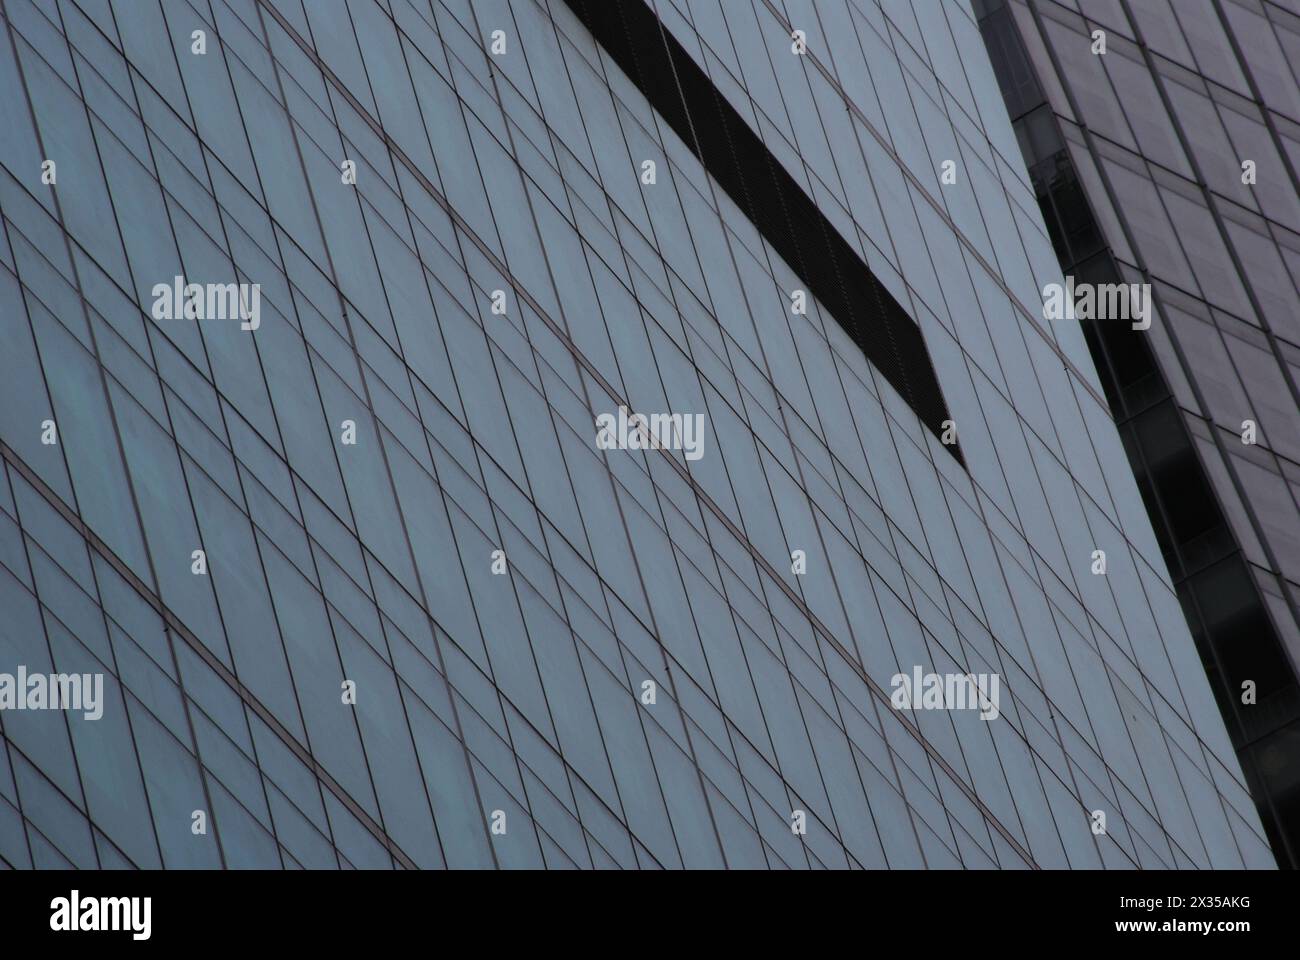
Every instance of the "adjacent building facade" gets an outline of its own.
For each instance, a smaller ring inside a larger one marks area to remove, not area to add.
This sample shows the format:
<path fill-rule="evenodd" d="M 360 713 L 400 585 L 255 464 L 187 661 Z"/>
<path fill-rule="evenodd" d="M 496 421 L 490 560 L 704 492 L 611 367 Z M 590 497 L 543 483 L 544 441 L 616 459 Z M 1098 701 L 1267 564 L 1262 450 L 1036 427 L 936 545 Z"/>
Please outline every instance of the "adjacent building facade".
<path fill-rule="evenodd" d="M 1065 281 L 976 19 L 966 4 L 875 0 L 493 0 L 2 1 L 0 97 L 0 698 L 0 861 L 11 867 L 1139 868 L 1270 867 L 1275 863 L 1079 322 L 1044 317 L 1040 290 Z"/>
<path fill-rule="evenodd" d="M 1088 341 L 1175 584 L 1274 850 L 1287 866 L 1300 865 L 1300 546 L 1300 311 L 1300 6 L 1275 0 L 1085 0 L 1081 2 L 980 0 L 975 6 L 1053 244 L 1066 272 L 1094 282 L 1149 283 L 1155 307 L 1150 330 L 1136 331 L 1122 324 L 1084 322 Z"/>

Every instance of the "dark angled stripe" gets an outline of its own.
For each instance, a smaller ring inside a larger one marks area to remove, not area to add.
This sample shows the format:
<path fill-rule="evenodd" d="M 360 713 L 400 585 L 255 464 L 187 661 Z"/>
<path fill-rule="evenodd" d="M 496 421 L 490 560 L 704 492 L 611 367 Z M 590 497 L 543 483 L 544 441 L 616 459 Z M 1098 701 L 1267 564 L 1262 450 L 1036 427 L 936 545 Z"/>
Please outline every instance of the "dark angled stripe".
<path fill-rule="evenodd" d="M 643 0 L 564 0 L 616 64 L 635 83 L 666 122 L 701 160 L 710 174 L 755 225 L 774 250 L 797 272 L 809 293 L 820 301 L 933 433 L 940 437 L 948 412 L 920 329 L 733 107 Z M 945 446 L 959 462 L 964 462 L 956 445 Z"/>

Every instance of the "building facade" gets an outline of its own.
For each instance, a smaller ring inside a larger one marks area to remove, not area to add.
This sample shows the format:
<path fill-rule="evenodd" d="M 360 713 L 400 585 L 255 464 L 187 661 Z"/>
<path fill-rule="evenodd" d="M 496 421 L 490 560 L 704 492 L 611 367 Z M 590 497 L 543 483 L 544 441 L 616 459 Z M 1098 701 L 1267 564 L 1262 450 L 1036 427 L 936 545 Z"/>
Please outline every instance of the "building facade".
<path fill-rule="evenodd" d="M 1066 272 L 1093 281 L 1151 284 L 1155 309 L 1150 330 L 1084 322 L 1088 341 L 1175 584 L 1273 848 L 1287 866 L 1300 866 L 1300 506 L 1300 183 L 1300 6 L 1268 0 L 989 2 L 975 5 L 1055 249 Z"/>
<path fill-rule="evenodd" d="M 1271 867 L 1275 864 L 1079 323 L 1044 318 L 1039 290 L 1065 282 L 974 14 L 966 4 L 875 0 L 491 0 L 0 0 L 0 220 L 0 677 L 13 676 L 0 718 L 0 861 L 14 867 L 1138 868 Z M 17 677 L 55 677 L 40 699 Z"/>

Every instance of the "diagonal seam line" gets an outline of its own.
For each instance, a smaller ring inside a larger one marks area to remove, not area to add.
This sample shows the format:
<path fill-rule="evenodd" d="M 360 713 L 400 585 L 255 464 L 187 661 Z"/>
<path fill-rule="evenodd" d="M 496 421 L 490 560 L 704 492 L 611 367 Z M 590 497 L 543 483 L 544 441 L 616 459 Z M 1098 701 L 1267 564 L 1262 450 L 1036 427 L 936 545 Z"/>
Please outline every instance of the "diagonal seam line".
<path fill-rule="evenodd" d="M 612 62 L 628 77 L 724 192 L 751 222 L 765 242 L 793 271 L 931 433 L 941 440 L 948 411 L 919 325 L 890 293 L 881 289 L 869 266 L 827 218 L 806 189 L 792 175 L 646 3 L 639 0 L 594 1 L 566 0 L 566 4 L 590 32 Z M 944 444 L 947 452 L 965 466 L 956 444 Z"/>
<path fill-rule="evenodd" d="M 379 825 L 321 765 L 307 749 L 234 675 L 185 625 L 180 619 L 101 538 L 92 531 L 70 506 L 23 461 L 13 449 L 0 439 L 0 458 L 16 470 L 76 531 L 165 621 L 169 629 L 183 640 L 261 719 L 318 779 L 406 869 L 417 870 L 417 865 L 386 833 Z"/>
<path fill-rule="evenodd" d="M 1002 276 L 964 233 L 960 230 L 947 212 L 903 161 L 888 139 L 881 134 L 869 120 L 832 73 L 810 48 L 805 56 L 814 65 L 840 97 L 847 107 L 893 161 L 907 181 L 945 223 L 960 243 L 985 271 L 989 277 L 1008 297 L 1015 311 L 1023 317 L 1049 348 L 1075 376 L 1081 386 L 1098 404 L 1105 415 L 1113 421 L 1114 417 L 1106 400 L 1093 386 L 1086 376 L 1049 334 L 1043 329 L 1038 320 L 1021 302 Z M 761 0 L 785 30 L 792 29 L 790 23 L 770 0 Z"/>
<path fill-rule="evenodd" d="M 403 164 L 436 203 L 536 314 L 585 371 L 618 403 L 628 403 L 573 342 L 568 335 L 520 283 L 492 249 L 477 234 L 429 179 L 360 103 L 347 87 L 320 58 L 315 49 L 307 43 L 283 14 L 266 0 L 257 0 L 258 5 L 268 13 L 321 72 L 322 76 L 389 148 L 393 157 Z M 800 596 L 779 575 L 767 560 L 691 475 L 687 467 L 677 461 L 668 450 L 660 449 L 659 453 L 694 491 L 700 500 L 750 554 L 787 597 L 807 618 L 816 631 L 841 655 L 872 693 L 883 703 L 890 706 L 889 712 L 916 741 L 1032 869 L 1041 869 L 1025 846 L 1008 830 L 916 726 L 906 721 L 892 708 L 889 695 L 856 661 L 851 653 L 811 611 Z"/>

